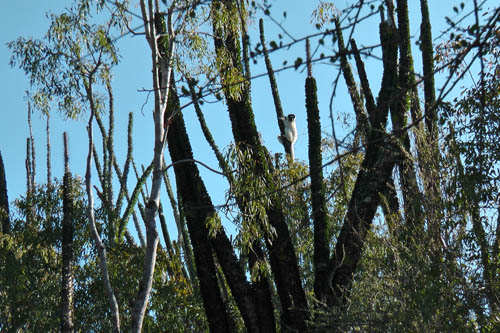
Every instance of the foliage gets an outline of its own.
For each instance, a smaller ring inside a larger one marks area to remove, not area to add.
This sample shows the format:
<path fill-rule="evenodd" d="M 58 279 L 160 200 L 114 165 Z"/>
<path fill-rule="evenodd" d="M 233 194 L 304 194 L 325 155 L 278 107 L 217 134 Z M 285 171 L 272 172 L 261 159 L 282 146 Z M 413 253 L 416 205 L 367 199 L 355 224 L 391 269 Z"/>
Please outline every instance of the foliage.
<path fill-rule="evenodd" d="M 0 260 L 1 266 L 0 285 L 5 286 L 0 294 L 0 329 L 15 328 L 25 331 L 59 331 L 61 260 L 62 185 L 57 182 L 50 186 L 39 186 L 30 194 L 16 201 L 17 213 L 13 223 L 12 232 L 1 236 Z M 73 266 L 75 286 L 74 306 L 75 310 L 75 331 L 95 331 L 102 332 L 111 330 L 107 299 L 102 291 L 104 287 L 97 262 L 97 255 L 92 245 L 85 211 L 86 207 L 85 195 L 82 188 L 81 179 L 74 178 L 74 221 L 75 230 L 74 251 L 76 255 Z M 198 299 L 193 293 L 192 287 L 183 270 L 181 253 L 176 245 L 175 250 L 170 256 L 160 251 L 150 311 L 143 327 L 148 331 L 157 331 L 168 327 L 191 331 L 203 330 L 206 326 L 203 312 Z M 142 265 L 143 255 L 139 248 L 123 244 L 108 252 L 111 278 L 113 285 L 119 286 L 117 297 L 122 305 L 124 324 L 129 320 L 130 305 L 135 296 L 136 282 L 140 277 L 137 268 Z"/>
<path fill-rule="evenodd" d="M 37 108 L 48 114 L 53 99 L 57 100 L 59 109 L 65 117 L 76 118 L 88 107 L 89 93 L 85 88 L 85 84 L 96 82 L 106 83 L 110 81 L 110 68 L 118 63 L 118 56 L 115 44 L 111 40 L 109 36 L 110 29 L 122 25 L 119 7 L 116 12 L 107 23 L 100 25 L 91 24 L 90 20 L 96 9 L 98 14 L 102 9 L 102 5 L 92 6 L 86 1 L 79 1 L 65 13 L 59 15 L 49 14 L 51 24 L 44 41 L 21 37 L 15 41 L 9 42 L 8 47 L 14 52 L 9 64 L 18 66 L 23 69 L 30 79 L 30 84 L 36 88 L 33 94 L 33 99 Z M 95 96 L 98 111 L 102 108 L 102 97 Z"/>
<path fill-rule="evenodd" d="M 0 284 L 5 287 L 0 295 L 2 306 L 0 327 L 9 327 L 31 331 L 50 331 L 59 329 L 59 314 L 61 267 L 62 184 L 58 183 L 48 186 L 39 186 L 24 197 L 16 200 L 17 214 L 13 220 L 11 233 L 1 236 L 1 266 Z M 89 251 L 88 234 L 85 228 L 86 220 L 84 213 L 85 203 L 82 199 L 81 184 L 79 179 L 75 179 L 74 183 L 75 205 L 75 247 L 79 249 L 76 260 L 84 260 L 85 253 Z"/>
<path fill-rule="evenodd" d="M 251 104 L 249 56 L 255 59 L 267 50 L 261 45 L 251 46 L 245 36 L 247 21 L 259 12 L 271 16 L 271 4 L 250 2 L 225 0 L 175 2 L 165 11 L 149 11 L 149 18 L 176 35 L 172 38 L 163 33 L 147 37 L 161 46 L 154 71 L 156 84 L 174 67 L 179 73 L 179 93 L 173 82 L 167 111 L 177 115 L 163 124 L 155 112 L 157 147 L 164 148 L 163 139 L 175 133 L 168 143 L 179 187 L 177 199 L 166 183 L 179 235 L 178 241 L 171 241 L 163 213 L 155 201 L 146 198 L 145 184 L 152 173 L 158 194 L 164 153 L 140 175 L 130 196 L 127 187 L 128 171 L 132 163 L 132 126 L 130 121 L 128 154 L 123 175 L 113 150 L 112 69 L 120 60 L 110 30 L 128 26 L 126 5 L 80 0 L 63 15 L 49 15 L 51 26 L 43 41 L 21 38 L 8 44 L 14 54 L 11 64 L 20 66 L 30 77 L 35 105 L 45 113 L 56 100 L 65 117 L 74 118 L 91 106 L 103 139 L 103 168 L 96 153 L 94 160 L 102 192 L 97 189 L 96 219 L 98 232 L 104 235 L 110 281 L 120 309 L 121 327 L 133 326 L 136 297 L 144 291 L 145 258 L 153 258 L 152 286 L 145 317 L 140 331 L 214 331 L 219 324 L 241 331 L 304 330 L 398 332 L 496 331 L 500 325 L 500 209 L 498 204 L 500 175 L 499 114 L 500 105 L 498 9 L 484 12 L 486 23 L 479 25 L 480 8 L 475 7 L 476 24 L 463 28 L 448 18 L 452 29 L 448 41 L 433 50 L 427 1 L 422 0 L 422 35 L 419 44 L 426 74 L 416 83 L 406 1 L 387 1 L 379 8 L 382 80 L 378 101 L 374 101 L 360 52 L 352 41 L 344 46 L 343 31 L 365 20 L 377 13 L 373 0 L 365 7 L 362 1 L 341 11 L 323 0 L 313 15 L 320 33 L 318 48 L 333 54 L 315 59 L 298 57 L 291 69 L 322 60 L 341 63 L 331 100 L 342 72 L 357 116 L 347 121 L 354 134 L 338 140 L 332 118 L 332 138 L 322 139 L 322 147 L 311 153 L 324 177 L 306 163 L 277 155 L 274 160 L 259 139 Z M 61 182 L 33 188 L 16 201 L 11 231 L 0 236 L 0 330 L 58 331 L 60 304 L 62 199 Z M 220 101 L 224 93 L 235 141 L 222 157 L 204 121 L 198 117 L 229 183 L 226 206 L 214 207 L 197 168 L 177 97 L 190 97 L 197 108 L 208 95 Z M 98 252 L 91 240 L 81 179 L 74 178 L 74 303 L 75 331 L 113 331 Z M 477 58 L 479 80 L 453 101 L 445 101 L 445 94 L 435 97 L 433 60 L 449 70 L 448 79 L 456 85 Z M 141 240 L 139 217 L 147 215 L 147 245 L 137 246 L 127 230 L 129 217 L 133 217 Z M 326 204 L 326 219 L 319 222 L 310 201 L 320 192 Z M 228 237 L 220 211 L 226 212 L 236 227 L 236 233 Z M 159 236 L 154 223 L 158 208 L 164 245 L 149 247 Z M 92 14 L 102 14 L 103 8 L 110 17 L 103 25 L 92 24 Z M 107 131 L 100 117 L 108 97 L 110 118 Z M 354 56 L 362 89 L 358 88 L 348 57 Z M 165 61 L 168 45 L 179 46 L 172 63 Z M 294 39 L 288 46 L 270 41 L 272 53 L 303 41 Z M 113 176 L 121 182 L 117 203 L 113 202 Z M 308 128 L 320 142 L 322 134 L 318 114 L 316 127 Z M 328 244 L 320 261 L 314 246 Z M 312 193 L 310 179 L 323 179 L 317 183 L 320 190 Z M 94 84 L 107 90 L 107 98 L 92 88 Z M 336 26 L 335 36 L 327 27 L 333 22 Z M 267 63 L 271 82 L 274 69 Z M 280 104 L 277 92 L 273 90 L 276 105 Z M 464 14 L 464 4 L 454 12 Z M 329 46 L 324 38 L 333 35 Z M 424 95 L 417 89 L 422 83 Z"/>

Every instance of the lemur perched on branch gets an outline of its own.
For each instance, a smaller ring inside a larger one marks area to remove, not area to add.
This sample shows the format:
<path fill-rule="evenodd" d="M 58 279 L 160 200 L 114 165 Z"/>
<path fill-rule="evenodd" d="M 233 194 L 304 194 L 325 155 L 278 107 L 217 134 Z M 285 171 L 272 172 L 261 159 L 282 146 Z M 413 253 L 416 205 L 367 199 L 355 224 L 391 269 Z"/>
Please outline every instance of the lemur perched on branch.
<path fill-rule="evenodd" d="M 285 142 L 282 140 L 287 140 L 290 144 L 290 153 L 292 161 L 294 161 L 294 144 L 297 140 L 298 136 L 295 119 L 295 115 L 294 114 L 290 114 L 284 118 L 282 116 L 280 119 L 282 122 L 284 126 L 284 136 L 278 136 L 278 140 L 285 146 Z"/>

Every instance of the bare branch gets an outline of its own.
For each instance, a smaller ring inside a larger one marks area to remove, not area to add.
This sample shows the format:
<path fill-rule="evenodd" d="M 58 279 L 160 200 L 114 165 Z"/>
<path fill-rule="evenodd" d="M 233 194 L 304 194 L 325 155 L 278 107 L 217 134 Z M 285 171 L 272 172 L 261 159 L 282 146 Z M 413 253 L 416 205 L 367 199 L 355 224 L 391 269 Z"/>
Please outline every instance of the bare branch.
<path fill-rule="evenodd" d="M 93 140 L 93 123 L 95 106 L 92 94 L 91 80 L 90 79 L 86 85 L 86 89 L 89 97 L 91 113 L 88 124 L 87 131 L 88 129 L 89 147 L 87 161 L 85 181 L 86 185 L 86 190 L 88 199 L 87 214 L 90 224 L 91 232 L 95 242 L 99 257 L 99 263 L 106 291 L 108 295 L 108 300 L 110 303 L 111 316 L 112 316 L 113 331 L 116 333 L 120 332 L 120 317 L 118 304 L 111 285 L 107 266 L 106 251 L 105 247 L 101 239 L 96 226 L 94 211 L 94 201 L 91 183 L 91 172 L 93 149 L 94 145 Z"/>

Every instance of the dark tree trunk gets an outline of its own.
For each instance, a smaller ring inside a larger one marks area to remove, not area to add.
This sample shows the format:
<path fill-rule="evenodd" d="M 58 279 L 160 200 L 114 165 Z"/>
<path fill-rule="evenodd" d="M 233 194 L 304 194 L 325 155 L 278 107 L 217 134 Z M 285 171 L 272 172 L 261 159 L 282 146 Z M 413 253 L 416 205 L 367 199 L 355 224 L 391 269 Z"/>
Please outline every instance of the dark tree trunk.
<path fill-rule="evenodd" d="M 421 34 L 420 41 L 421 39 L 422 56 L 424 80 L 425 108 L 426 127 L 431 140 L 433 141 L 437 140 L 438 131 L 437 114 L 435 103 L 434 62 L 432 40 L 432 34 L 429 11 L 428 7 L 427 0 L 420 0 L 422 17 L 421 30 Z"/>
<path fill-rule="evenodd" d="M 323 184 L 323 172 L 321 148 L 321 128 L 317 97 L 317 91 L 316 82 L 313 77 L 308 77 L 305 84 L 307 117 L 308 126 L 309 142 L 308 152 L 309 154 L 309 166 L 311 182 L 311 198 L 312 212 L 314 227 L 314 268 L 315 272 L 314 279 L 314 291 L 316 296 L 319 300 L 323 300 L 322 285 L 328 278 L 328 263 L 330 251 L 327 241 L 327 226 L 326 222 L 327 218 L 327 214 L 325 196 Z"/>
<path fill-rule="evenodd" d="M 268 220 L 276 232 L 276 236 L 271 240 L 267 238 L 266 242 L 272 271 L 283 311 L 283 328 L 302 331 L 307 327 L 306 323 L 309 316 L 306 296 L 301 282 L 297 259 L 287 224 L 286 224 L 279 197 L 275 195 L 266 209 Z M 236 98 L 231 93 L 226 71 L 220 68 L 223 83 L 225 87 L 224 92 L 231 122 L 233 135 L 237 145 L 243 149 L 248 149 L 256 163 L 256 170 L 253 170 L 255 177 L 264 177 L 269 192 L 275 187 L 270 172 L 273 166 L 269 163 L 267 150 L 260 143 L 250 102 L 250 83 L 243 83 L 240 96 Z M 224 22 L 219 22 L 214 25 L 214 35 L 224 37 L 214 39 L 215 46 L 218 56 L 230 55 L 229 61 L 244 78 L 239 43 L 239 37 L 233 33 L 234 30 L 224 26 Z M 215 13 L 220 10 L 233 11 L 235 4 L 233 0 L 213 1 L 213 10 L 214 20 L 218 20 Z"/>
<path fill-rule="evenodd" d="M 258 316 L 258 323 L 262 332 L 274 332 L 276 328 L 274 314 L 274 310 L 271 299 L 271 294 L 269 286 L 270 282 L 268 276 L 261 276 L 258 280 L 252 283 L 252 287 L 255 293 L 255 306 Z M 219 165 L 223 171 L 230 185 L 234 187 L 235 183 L 234 176 L 229 168 L 228 164 L 216 145 L 206 123 L 195 92 L 192 80 L 188 80 L 191 95 L 196 112 L 206 140 L 212 148 L 219 162 Z M 257 240 L 252 243 L 252 251 L 248 252 L 249 262 L 249 271 L 251 272 L 258 261 L 264 262 L 266 259 L 261 247 L 261 243 Z M 240 196 L 236 200 L 239 208 L 243 211 L 246 208 Z M 261 225 L 262 221 L 256 221 L 257 225 Z M 228 248 L 228 251 L 233 249 Z"/>
<path fill-rule="evenodd" d="M 214 255 L 215 254 L 224 274 L 247 327 L 250 332 L 260 332 L 257 312 L 255 307 L 254 294 L 236 257 L 229 240 L 222 229 L 217 231 L 215 235 L 209 237 L 209 228 L 207 224 L 210 219 L 218 218 L 200 175 L 197 166 L 192 162 L 174 163 L 179 161 L 194 159 L 181 112 L 174 117 L 168 133 L 168 147 L 174 166 L 176 177 L 177 186 L 182 198 L 184 212 L 192 244 L 201 291 L 211 331 L 216 332 L 231 331 L 231 322 L 218 285 Z M 172 100 L 176 101 L 175 96 Z"/>
<path fill-rule="evenodd" d="M 8 195 L 7 190 L 7 186 L 5 170 L 1 152 L 0 153 L 0 227 L 2 228 L 0 231 L 5 234 L 10 233 L 10 219 Z"/>
<path fill-rule="evenodd" d="M 406 222 L 411 229 L 418 227 L 422 227 L 423 223 L 422 200 L 422 195 L 417 184 L 417 178 L 413 163 L 410 146 L 410 139 L 407 131 L 403 130 L 407 124 L 408 112 L 410 105 L 410 98 L 412 91 L 411 85 L 413 66 L 411 54 L 411 49 L 409 23 L 408 8 L 407 1 L 398 0 L 397 14 L 398 18 L 400 59 L 399 64 L 399 70 L 397 98 L 391 106 L 391 117 L 394 130 L 396 136 L 399 140 L 399 143 L 406 153 L 400 155 L 397 162 L 401 183 L 402 195 L 404 203 Z"/>
<path fill-rule="evenodd" d="M 198 190 L 195 186 L 195 177 L 200 178 L 193 162 L 178 164 L 174 166 L 177 187 L 181 193 L 183 201 L 183 206 L 194 254 L 196 269 L 200 284 L 200 288 L 207 318 L 211 332 L 229 332 L 230 330 L 227 308 L 223 302 L 216 274 L 216 268 L 212 250 L 208 240 L 208 229 L 206 225 L 206 218 L 210 216 L 209 209 L 204 201 L 200 199 Z M 175 118 L 169 128 L 167 140 L 168 140 L 168 147 L 172 160 L 177 161 L 192 158 L 192 154 L 188 147 L 189 142 L 185 131 L 183 119 L 181 113 Z"/>
<path fill-rule="evenodd" d="M 73 276 L 72 272 L 73 256 L 73 206 L 72 183 L 72 176 L 69 167 L 69 160 L 67 136 L 66 131 L 64 134 L 64 156 L 65 170 L 63 182 L 63 212 L 62 235 L 62 284 L 61 303 L 62 307 L 61 320 L 61 332 L 73 332 Z"/>
<path fill-rule="evenodd" d="M 383 55 L 383 63 L 384 69 L 381 88 L 378 99 L 377 109 L 369 115 L 370 131 L 367 137 L 367 146 L 365 156 L 351 196 L 345 220 L 338 237 L 333 256 L 329 265 L 329 279 L 322 285 L 323 291 L 327 296 L 328 305 L 341 308 L 346 305 L 352 284 L 353 277 L 359 263 L 367 232 L 371 226 L 376 211 L 380 203 L 380 195 L 387 192 L 387 189 L 395 162 L 397 147 L 391 142 L 391 138 L 385 134 L 385 127 L 388 116 L 389 108 L 395 95 L 397 79 L 397 40 L 395 27 L 388 21 L 380 23 L 380 32 Z"/>

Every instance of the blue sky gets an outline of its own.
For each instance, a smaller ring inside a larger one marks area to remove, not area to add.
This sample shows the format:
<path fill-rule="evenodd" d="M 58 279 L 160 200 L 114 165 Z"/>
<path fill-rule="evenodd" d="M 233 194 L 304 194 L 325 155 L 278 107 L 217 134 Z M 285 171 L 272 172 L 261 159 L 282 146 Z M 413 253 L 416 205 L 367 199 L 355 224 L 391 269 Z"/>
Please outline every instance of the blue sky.
<path fill-rule="evenodd" d="M 45 12 L 59 13 L 71 2 L 61 1 L 18 0 L 3 2 L 0 14 L 0 65 L 2 76 L 0 93 L 2 101 L 0 128 L 0 150 L 5 164 L 10 202 L 24 193 L 26 184 L 24 164 L 28 132 L 25 93 L 29 88 L 28 79 L 21 70 L 9 66 L 10 52 L 5 45 L 19 36 L 41 38 L 49 26 Z M 116 109 L 115 149 L 119 163 L 123 165 L 126 148 L 126 132 L 128 113 L 134 112 L 134 149 L 137 163 L 148 165 L 153 155 L 153 130 L 151 96 L 148 104 L 141 110 L 146 100 L 146 94 L 137 90 L 151 87 L 151 75 L 150 52 L 143 36 L 126 36 L 118 41 L 122 61 L 116 69 L 113 81 Z M 52 177 L 63 178 L 62 132 L 69 132 L 70 150 L 70 161 L 72 172 L 83 176 L 87 151 L 86 116 L 81 120 L 65 122 L 55 109 L 51 117 Z M 305 72 L 291 69 L 277 74 L 278 85 L 285 113 L 296 113 L 299 132 L 299 139 L 295 146 L 298 160 L 307 160 L 307 144 L 304 88 Z M 281 152 L 281 148 L 276 139 L 279 130 L 275 118 L 274 107 L 267 77 L 254 79 L 252 88 L 254 109 L 257 125 L 266 146 L 273 152 Z M 296 40 L 317 31 L 311 23 L 311 13 L 320 1 L 277 0 L 273 2 L 272 14 Z M 317 80 L 323 131 L 331 134 L 331 122 L 329 118 L 329 102 L 337 67 L 329 65 L 314 64 L 313 72 Z M 220 103 L 204 108 L 207 121 L 220 148 L 226 147 L 231 141 L 230 125 L 225 105 Z M 187 107 L 184 112 L 195 157 L 213 167 L 218 165 L 203 137 L 193 110 Z M 45 153 L 45 119 L 36 110 L 32 118 L 36 145 L 37 167 L 37 180 L 40 184 L 46 180 Z M 459 5 L 460 1 L 431 1 L 430 5 L 434 37 L 446 28 L 444 15 L 455 16 L 452 7 Z M 337 133 L 343 133 L 341 119 L 346 114 L 352 116 L 352 107 L 342 78 L 333 107 Z M 201 173 L 211 194 L 214 204 L 224 203 L 225 179 L 202 168 Z M 369 22 L 360 26 L 354 35 L 359 45 L 378 44 L 378 14 Z M 298 56 L 304 57 L 304 45 L 300 44 L 289 49 L 274 53 L 272 59 L 275 68 L 279 68 L 285 59 L 290 63 Z M 412 35 L 418 36 L 420 20 L 419 1 L 410 1 Z M 373 91 L 377 93 L 381 77 L 380 66 L 366 63 Z M 269 42 L 280 30 L 267 17 L 264 21 Z M 251 69 L 253 75 L 264 73 L 263 60 Z M 257 42 L 257 21 L 250 29 L 253 43 Z M 353 1 L 336 1 L 340 10 Z M 421 72 L 420 59 L 417 52 L 415 62 L 417 71 Z M 468 10 L 472 9 L 472 1 L 464 1 Z M 287 19 L 283 20 L 282 11 L 287 10 Z M 328 55 L 328 48 L 321 52 Z"/>

